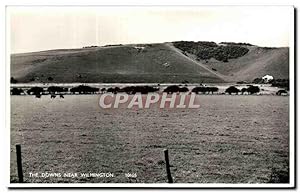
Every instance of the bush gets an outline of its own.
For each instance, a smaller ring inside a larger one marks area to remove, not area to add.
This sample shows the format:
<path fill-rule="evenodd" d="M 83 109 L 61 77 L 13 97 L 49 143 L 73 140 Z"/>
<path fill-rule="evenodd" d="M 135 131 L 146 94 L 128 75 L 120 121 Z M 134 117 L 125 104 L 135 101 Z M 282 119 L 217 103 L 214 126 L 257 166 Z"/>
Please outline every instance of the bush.
<path fill-rule="evenodd" d="M 70 91 L 70 92 L 74 93 L 85 94 L 89 94 L 94 93 L 99 91 L 99 88 L 96 88 L 88 86 L 83 85 L 79 85 L 79 86 L 71 88 Z"/>
<path fill-rule="evenodd" d="M 196 87 L 192 89 L 192 93 L 193 92 L 197 94 L 200 92 L 204 94 L 207 92 L 210 93 L 210 91 L 213 95 L 213 93 L 218 91 L 219 89 L 216 87 Z"/>
<path fill-rule="evenodd" d="M 50 93 L 54 93 L 67 92 L 68 90 L 68 88 L 61 87 L 55 86 L 52 86 L 48 87 L 47 91 Z"/>
<path fill-rule="evenodd" d="M 276 92 L 276 96 L 277 95 L 287 94 L 287 91 L 285 90 L 280 90 Z"/>
<path fill-rule="evenodd" d="M 173 86 L 169 86 L 165 89 L 164 90 L 163 92 L 171 93 L 175 93 L 180 91 L 180 87 L 176 85 L 171 85 Z"/>
<path fill-rule="evenodd" d="M 127 86 L 129 87 L 125 87 L 121 89 L 118 89 L 117 92 L 126 92 L 128 94 L 133 94 L 137 93 L 146 94 L 150 92 L 155 92 L 159 90 L 158 88 L 149 86 Z"/>
<path fill-rule="evenodd" d="M 239 89 L 234 86 L 231 86 L 225 90 L 225 93 L 229 93 L 231 95 L 233 93 L 239 94 L 238 93 L 241 91 Z"/>
<path fill-rule="evenodd" d="M 247 88 L 242 88 L 241 91 L 243 95 L 246 91 L 247 93 Z"/>
<path fill-rule="evenodd" d="M 30 88 L 27 92 L 27 94 L 32 95 L 39 95 L 44 92 L 43 88 L 41 87 L 34 87 Z"/>
<path fill-rule="evenodd" d="M 173 42 L 173 45 L 178 48 L 182 50 L 183 52 L 187 52 L 196 55 L 199 59 L 206 60 L 211 59 L 209 58 L 214 58 L 220 61 L 226 62 L 230 59 L 234 59 L 242 56 L 248 53 L 249 49 L 242 46 L 238 44 L 232 44 L 225 46 L 220 46 L 213 42 L 197 42 L 181 41 L 179 42 Z"/>
<path fill-rule="evenodd" d="M 242 43 L 238 42 L 240 43 L 230 42 L 220 42 L 220 44 L 234 45 L 238 45 L 249 46 L 254 46 L 252 44 L 248 43 Z"/>
<path fill-rule="evenodd" d="M 251 95 L 252 94 L 260 92 L 260 88 L 257 86 L 251 86 L 253 85 L 249 86 L 247 89 L 247 93 L 248 91 Z"/>
<path fill-rule="evenodd" d="M 11 90 L 11 95 L 22 95 L 20 94 L 25 92 L 21 89 L 15 88 L 14 88 L 12 89 Z"/>
<path fill-rule="evenodd" d="M 255 84 L 260 84 L 264 83 L 264 80 L 261 78 L 256 78 L 251 82 Z"/>
<path fill-rule="evenodd" d="M 271 83 L 273 84 L 271 86 L 275 87 L 284 88 L 288 90 L 289 90 L 289 79 L 275 79 L 277 80 L 273 80 Z"/>

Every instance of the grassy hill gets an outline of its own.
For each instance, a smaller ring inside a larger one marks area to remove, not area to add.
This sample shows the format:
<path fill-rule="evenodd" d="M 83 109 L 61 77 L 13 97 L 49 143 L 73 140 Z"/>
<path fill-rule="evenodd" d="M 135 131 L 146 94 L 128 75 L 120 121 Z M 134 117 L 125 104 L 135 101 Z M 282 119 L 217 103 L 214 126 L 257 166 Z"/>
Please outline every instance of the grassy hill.
<path fill-rule="evenodd" d="M 192 83 L 211 82 L 234 82 L 242 80 L 250 80 L 268 74 L 272 75 L 276 78 L 288 78 L 289 73 L 288 58 L 288 48 L 262 48 L 246 44 L 242 45 L 220 45 L 214 44 L 214 48 L 209 50 L 209 58 L 203 47 L 183 48 L 179 46 L 174 43 L 127 45 L 121 45 L 101 47 L 90 47 L 78 49 L 66 49 L 17 54 L 11 54 L 11 76 L 19 82 L 25 83 L 40 82 L 70 83 L 74 82 L 91 83 L 101 82 L 106 83 L 112 83 L 117 82 L 121 83 L 130 82 L 135 83 L 140 82 L 159 83 L 163 82 L 175 83 L 188 82 Z M 240 46 L 240 48 L 233 46 Z"/>

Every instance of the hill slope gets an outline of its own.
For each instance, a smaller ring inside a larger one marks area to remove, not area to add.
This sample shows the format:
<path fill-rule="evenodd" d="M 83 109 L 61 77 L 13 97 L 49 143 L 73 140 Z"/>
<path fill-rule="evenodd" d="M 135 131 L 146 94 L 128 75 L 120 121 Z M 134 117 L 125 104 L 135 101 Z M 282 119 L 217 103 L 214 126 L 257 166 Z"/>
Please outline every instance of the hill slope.
<path fill-rule="evenodd" d="M 163 43 L 161 44 L 125 45 L 76 49 L 53 50 L 29 53 L 11 55 L 11 76 L 19 82 L 25 83 L 32 82 L 45 82 L 68 83 L 77 82 L 88 83 L 99 82 L 110 83 L 117 82 L 121 83 L 128 82 L 147 82 L 151 83 L 156 82 L 162 82 L 179 83 L 187 81 L 191 83 L 210 82 L 234 82 L 240 80 L 250 80 L 268 74 L 275 76 L 275 78 L 288 78 L 288 48 L 269 49 L 245 45 L 250 50 L 246 54 L 235 59 L 231 59 L 227 62 L 219 61 L 212 58 L 208 60 L 197 59 L 192 53 L 185 54 L 183 50 L 174 47 L 174 43 Z"/>
<path fill-rule="evenodd" d="M 248 53 L 244 56 L 236 59 L 232 59 L 225 63 L 212 59 L 205 61 L 199 61 L 209 68 L 214 69 L 218 72 L 226 76 L 225 80 L 229 82 L 244 81 L 250 81 L 268 74 L 272 76 L 277 79 L 289 79 L 289 48 L 268 48 L 254 47 L 250 47 Z"/>

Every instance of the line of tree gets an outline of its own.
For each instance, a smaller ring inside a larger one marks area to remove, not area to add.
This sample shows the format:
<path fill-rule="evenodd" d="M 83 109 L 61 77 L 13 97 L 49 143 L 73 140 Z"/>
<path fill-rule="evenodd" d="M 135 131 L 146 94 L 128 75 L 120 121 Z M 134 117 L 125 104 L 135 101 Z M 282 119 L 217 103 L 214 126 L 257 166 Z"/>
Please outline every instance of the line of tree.
<path fill-rule="evenodd" d="M 12 89 L 11 90 L 11 95 L 18 95 L 25 94 L 24 90 L 20 88 L 14 88 Z"/>
<path fill-rule="evenodd" d="M 30 88 L 28 91 L 27 89 L 27 94 L 32 95 L 39 95 L 44 93 L 44 89 L 41 87 L 34 87 Z"/>
<path fill-rule="evenodd" d="M 55 86 L 51 86 L 50 87 L 49 86 L 47 90 L 49 93 L 56 94 L 57 93 L 68 92 L 68 88 Z"/>
<path fill-rule="evenodd" d="M 11 95 L 19 95 L 24 94 L 33 95 L 52 94 L 60 94 L 64 93 L 69 92 L 69 89 L 65 87 L 53 86 L 51 86 L 46 89 L 42 88 L 44 87 L 40 87 L 34 86 L 36 87 L 32 87 L 25 92 L 23 89 L 19 88 L 12 88 L 11 91 Z M 81 94 L 93 94 L 99 91 L 99 88 L 96 88 L 88 86 L 80 85 L 81 86 L 77 86 L 70 89 L 70 92 L 74 94 L 78 93 Z"/>
<path fill-rule="evenodd" d="M 146 94 L 150 92 L 155 92 L 159 90 L 159 88 L 158 87 L 144 86 L 128 86 L 123 88 L 116 87 L 112 87 L 107 89 L 106 88 L 106 92 L 117 93 L 124 92 L 128 94 L 135 94 L 137 93 Z M 104 93 L 105 89 L 101 89 L 102 93 L 103 91 Z"/>
<path fill-rule="evenodd" d="M 169 86 L 163 90 L 163 92 L 167 92 L 169 94 L 181 92 L 187 92 L 190 90 L 186 87 L 180 87 L 176 85 L 171 85 L 173 86 Z"/>
<path fill-rule="evenodd" d="M 219 89 L 216 87 L 197 87 L 193 88 L 191 92 L 193 92 L 197 94 L 200 92 L 200 93 L 204 94 L 208 93 L 209 95 L 210 91 L 213 95 L 214 92 L 218 92 Z"/>
<path fill-rule="evenodd" d="M 241 94 L 247 93 L 251 95 L 257 93 L 261 92 L 260 91 L 260 88 L 257 86 L 250 85 L 248 88 L 242 88 L 241 90 L 235 87 L 236 86 L 231 86 L 225 90 L 225 93 L 231 94 L 230 95 L 234 93 L 237 94 L 240 92 L 243 93 Z"/>
<path fill-rule="evenodd" d="M 285 88 L 287 90 L 289 90 L 289 79 L 275 79 L 270 82 L 272 85 L 270 85 L 274 87 Z"/>
<path fill-rule="evenodd" d="M 11 95 L 17 95 L 26 94 L 31 95 L 52 94 L 60 94 L 64 92 L 68 92 L 69 90 L 68 88 L 56 86 L 51 86 L 46 89 L 42 87 L 33 87 L 26 91 L 20 88 L 15 88 L 11 89 Z M 124 92 L 128 94 L 133 94 L 137 93 L 146 94 L 150 92 L 155 92 L 159 91 L 159 87 L 143 86 L 130 86 L 122 88 L 116 87 L 107 88 L 109 89 L 102 88 L 100 92 L 109 92 L 113 93 Z M 253 94 L 260 92 L 260 88 L 257 86 L 249 85 L 249 88 L 242 88 L 241 90 L 233 86 L 228 87 L 225 91 L 225 93 L 232 94 L 244 93 Z M 94 94 L 99 92 L 99 88 L 92 87 L 84 85 L 80 85 L 70 89 L 71 94 Z M 200 93 L 205 94 L 209 93 L 213 94 L 219 91 L 218 87 L 210 87 L 203 86 L 199 87 L 195 87 L 190 91 L 197 94 Z M 167 92 L 169 94 L 183 92 L 187 92 L 190 90 L 186 87 L 182 87 L 175 85 L 171 85 L 164 89 L 163 92 Z"/>
<path fill-rule="evenodd" d="M 99 91 L 99 88 L 92 87 L 84 85 L 81 85 L 74 87 L 70 89 L 70 92 L 74 94 L 78 93 L 81 94 L 93 94 Z"/>

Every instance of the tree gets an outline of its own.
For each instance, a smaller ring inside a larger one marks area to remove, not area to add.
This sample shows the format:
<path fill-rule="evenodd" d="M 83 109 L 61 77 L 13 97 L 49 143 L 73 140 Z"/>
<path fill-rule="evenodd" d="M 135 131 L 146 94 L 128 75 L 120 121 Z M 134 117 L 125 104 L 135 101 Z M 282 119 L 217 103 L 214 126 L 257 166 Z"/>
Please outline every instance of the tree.
<path fill-rule="evenodd" d="M 27 92 L 30 96 L 32 94 L 35 95 L 40 95 L 40 94 L 44 92 L 42 91 L 44 91 L 42 87 L 34 87 L 30 88 Z"/>
<path fill-rule="evenodd" d="M 68 90 L 68 88 L 61 87 L 55 86 L 52 86 L 48 87 L 47 91 L 50 93 L 54 93 L 67 92 Z"/>
<path fill-rule="evenodd" d="M 263 83 L 263 79 L 261 78 L 256 78 L 251 82 L 255 84 L 259 84 Z"/>
<path fill-rule="evenodd" d="M 260 92 L 260 90 L 258 86 L 251 86 L 253 85 L 249 86 L 247 89 L 247 93 L 248 91 L 252 96 L 252 94 Z"/>
<path fill-rule="evenodd" d="M 237 93 L 241 91 L 240 90 L 234 86 L 231 86 L 225 90 L 225 93 L 229 93 L 231 95 L 233 93 L 239 94 Z"/>
<path fill-rule="evenodd" d="M 99 88 L 96 88 L 88 86 L 83 85 L 79 85 L 79 86 L 74 87 L 69 90 L 71 91 L 69 92 L 74 93 L 78 92 L 80 94 L 94 94 L 94 93 L 99 91 Z"/>
<path fill-rule="evenodd" d="M 218 91 L 219 89 L 216 87 L 207 87 L 207 91 L 212 93 L 213 95 L 213 93 Z"/>
<path fill-rule="evenodd" d="M 247 92 L 247 88 L 243 88 L 241 89 L 242 95 L 246 92 Z"/>
<path fill-rule="evenodd" d="M 179 92 L 188 92 L 190 90 L 186 87 L 181 87 L 180 89 L 179 87 Z"/>
<path fill-rule="evenodd" d="M 167 92 L 169 94 L 175 93 L 180 91 L 180 87 L 176 85 L 171 85 L 173 86 L 168 86 L 166 89 L 165 88 L 163 92 Z"/>
<path fill-rule="evenodd" d="M 21 95 L 21 93 L 25 92 L 21 89 L 15 88 L 14 87 L 11 91 L 11 95 Z"/>
<path fill-rule="evenodd" d="M 18 82 L 15 78 L 14 80 L 14 77 L 11 77 L 10 82 L 10 83 L 14 84 Z"/>

